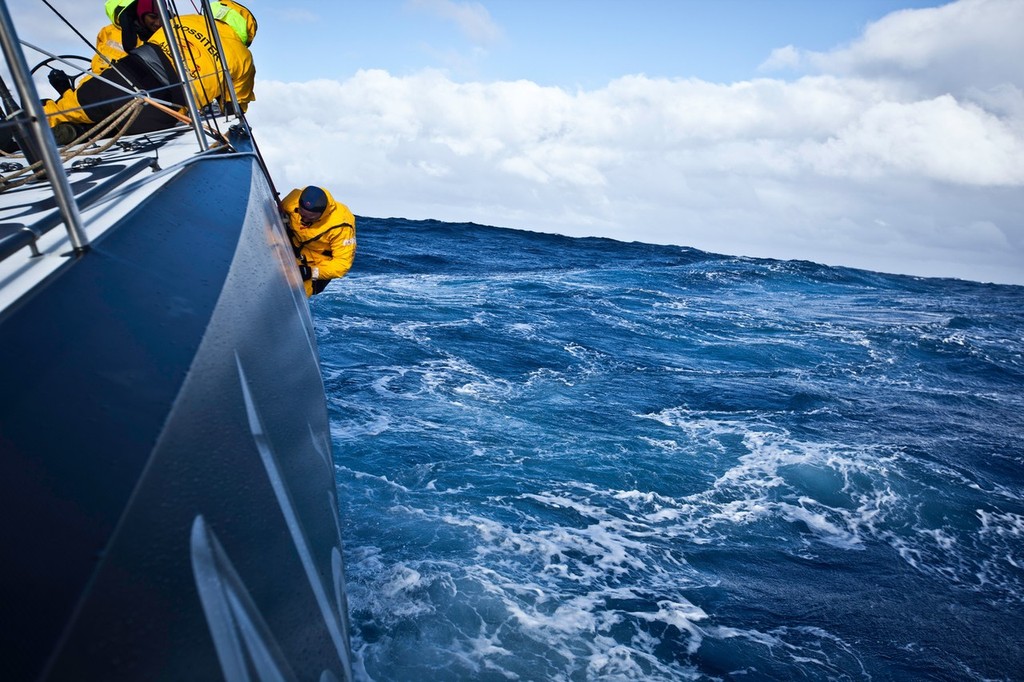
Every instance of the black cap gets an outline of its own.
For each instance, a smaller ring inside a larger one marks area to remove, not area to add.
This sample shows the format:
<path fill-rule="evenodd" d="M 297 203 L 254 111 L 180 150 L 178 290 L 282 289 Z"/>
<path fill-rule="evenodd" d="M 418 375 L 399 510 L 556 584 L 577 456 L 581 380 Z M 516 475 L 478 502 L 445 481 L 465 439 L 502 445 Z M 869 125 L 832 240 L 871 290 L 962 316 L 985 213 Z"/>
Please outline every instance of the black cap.
<path fill-rule="evenodd" d="M 299 199 L 299 206 L 305 210 L 316 213 L 322 213 L 326 210 L 328 203 L 327 195 L 323 189 L 315 186 L 308 186 L 302 190 Z"/>

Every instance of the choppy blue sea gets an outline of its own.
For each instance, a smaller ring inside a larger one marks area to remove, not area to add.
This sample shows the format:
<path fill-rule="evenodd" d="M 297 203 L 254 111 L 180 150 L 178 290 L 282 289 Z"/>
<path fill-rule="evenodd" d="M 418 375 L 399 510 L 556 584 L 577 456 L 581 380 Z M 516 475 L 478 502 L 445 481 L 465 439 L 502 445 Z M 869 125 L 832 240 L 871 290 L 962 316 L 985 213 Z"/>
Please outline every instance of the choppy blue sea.
<path fill-rule="evenodd" d="M 357 670 L 364 680 L 1024 680 L 1024 288 L 895 276 L 807 263 L 727 257 L 686 248 L 570 238 L 474 225 L 363 218 L 359 223 L 359 250 L 353 271 L 311 302 L 330 408 Z"/>

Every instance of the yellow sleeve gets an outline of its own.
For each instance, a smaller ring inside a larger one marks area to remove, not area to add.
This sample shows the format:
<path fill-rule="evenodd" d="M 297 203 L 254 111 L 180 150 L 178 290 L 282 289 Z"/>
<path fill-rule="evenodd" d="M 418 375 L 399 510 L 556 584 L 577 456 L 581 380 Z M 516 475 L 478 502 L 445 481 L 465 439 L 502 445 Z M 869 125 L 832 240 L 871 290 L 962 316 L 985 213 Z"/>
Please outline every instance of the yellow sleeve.
<path fill-rule="evenodd" d="M 255 67 L 250 50 L 245 46 L 234 31 L 225 23 L 219 21 L 215 22 L 225 54 L 225 58 L 240 108 L 245 112 L 248 104 L 256 99 L 254 92 Z"/>
<path fill-rule="evenodd" d="M 280 208 L 282 213 L 282 217 L 285 223 L 285 227 L 293 230 L 297 227 L 298 217 L 295 211 L 298 205 L 299 198 L 302 190 L 297 188 L 290 191 L 280 202 Z"/>
<path fill-rule="evenodd" d="M 90 125 L 94 123 L 80 106 L 77 97 L 77 91 L 73 89 L 63 94 L 58 100 L 44 100 L 42 105 L 47 118 L 47 123 L 51 128 L 61 123 L 71 123 L 85 125 Z"/>
<path fill-rule="evenodd" d="M 348 272 L 352 265 L 356 249 L 356 234 L 354 225 L 347 225 L 332 233 L 329 240 L 331 244 L 332 257 L 328 259 L 321 256 L 322 260 L 318 259 L 315 265 L 318 270 L 316 279 L 333 279 L 342 277 Z"/>

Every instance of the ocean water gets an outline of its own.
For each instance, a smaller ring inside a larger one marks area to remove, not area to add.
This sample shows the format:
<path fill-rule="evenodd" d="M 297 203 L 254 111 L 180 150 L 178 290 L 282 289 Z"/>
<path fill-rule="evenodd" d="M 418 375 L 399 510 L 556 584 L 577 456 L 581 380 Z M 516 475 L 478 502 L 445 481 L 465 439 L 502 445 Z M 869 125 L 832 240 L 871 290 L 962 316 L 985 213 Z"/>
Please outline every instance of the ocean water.
<path fill-rule="evenodd" d="M 465 224 L 366 219 L 359 222 L 359 252 L 351 274 L 311 301 L 331 416 L 357 671 L 363 680 L 1024 680 L 1024 288 L 886 275 L 807 263 L 727 257 L 686 248 L 570 238 Z"/>

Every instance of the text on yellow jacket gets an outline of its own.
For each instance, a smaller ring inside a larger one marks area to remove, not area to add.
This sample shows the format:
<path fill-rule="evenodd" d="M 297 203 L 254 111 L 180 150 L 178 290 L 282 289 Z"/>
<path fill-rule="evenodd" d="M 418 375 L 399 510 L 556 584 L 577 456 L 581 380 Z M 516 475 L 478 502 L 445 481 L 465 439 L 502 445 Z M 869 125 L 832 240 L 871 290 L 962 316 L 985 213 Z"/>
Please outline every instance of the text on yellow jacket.
<path fill-rule="evenodd" d="M 172 28 L 190 74 L 184 74 L 190 81 L 197 105 L 201 108 L 227 95 L 226 80 L 221 69 L 215 41 L 210 35 L 206 19 L 202 15 L 180 15 L 172 21 Z M 233 31 L 219 22 L 213 22 L 217 25 L 225 53 L 225 59 L 240 103 L 252 101 L 252 86 L 255 74 L 251 53 Z M 165 28 L 161 27 L 146 41 L 159 47 L 173 64 L 172 54 Z"/>

